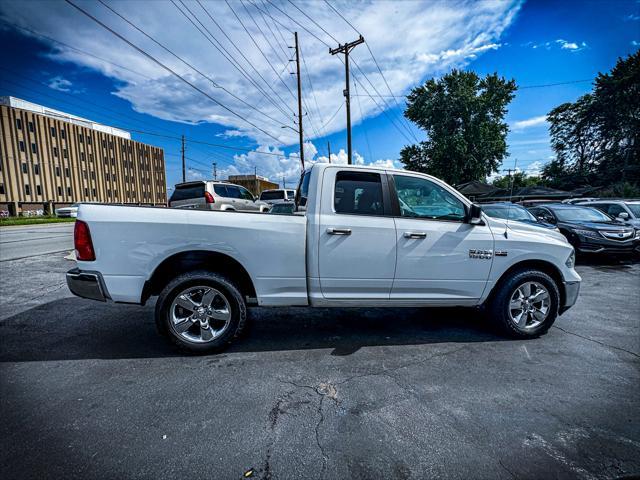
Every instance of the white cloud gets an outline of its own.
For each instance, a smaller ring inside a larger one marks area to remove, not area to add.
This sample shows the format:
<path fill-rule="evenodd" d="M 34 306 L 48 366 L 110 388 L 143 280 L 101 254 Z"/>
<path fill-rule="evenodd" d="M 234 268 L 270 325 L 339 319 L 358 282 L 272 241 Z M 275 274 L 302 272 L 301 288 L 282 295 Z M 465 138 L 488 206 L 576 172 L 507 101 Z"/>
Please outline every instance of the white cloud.
<path fill-rule="evenodd" d="M 640 42 L 635 40 L 634 40 L 630 42 L 632 43 L 631 44 L 634 46 L 640 46 Z"/>
<path fill-rule="evenodd" d="M 344 86 L 343 66 L 338 57 L 330 55 L 327 46 L 297 26 L 270 4 L 247 2 L 247 7 L 262 27 L 263 36 L 241 5 L 231 3 L 270 61 L 263 58 L 225 3 L 204 3 L 205 7 L 256 68 L 257 72 L 245 61 L 197 3 L 187 2 L 188 6 L 229 52 L 229 56 L 274 99 L 275 106 L 193 27 L 170 2 L 113 2 L 113 8 L 242 100 L 259 108 L 269 119 L 223 91 L 154 44 L 98 3 L 80 2 L 81 6 L 212 96 L 232 108 L 239 116 L 234 115 L 204 97 L 63 2 L 0 2 L 0 16 L 9 23 L 27 27 L 128 68 L 124 69 L 56 44 L 51 45 L 50 58 L 96 70 L 116 80 L 115 95 L 130 102 L 135 110 L 164 119 L 195 124 L 206 122 L 224 125 L 227 136 L 245 135 L 263 145 L 283 146 L 297 143 L 296 134 L 289 129 L 280 129 L 281 124 L 293 126 L 296 103 L 288 89 L 295 91 L 295 77 L 282 67 L 289 51 L 285 43 L 294 40 L 287 29 L 299 31 L 301 47 L 315 93 L 313 98 L 303 68 L 307 133 L 313 138 L 342 130 L 345 126 L 344 114 L 336 116 L 324 126 L 344 100 L 342 94 Z M 521 5 L 520 0 L 502 2 L 462 0 L 458 2 L 338 2 L 334 6 L 361 31 L 377 59 L 394 94 L 402 94 L 429 75 L 437 75 L 454 66 L 463 66 L 477 55 L 500 47 L 499 38 L 513 20 Z M 301 8 L 340 42 L 351 40 L 357 34 L 321 2 L 300 3 Z M 353 75 L 375 96 L 373 89 L 359 72 L 361 68 L 382 95 L 388 92 L 366 47 L 360 46 L 351 53 Z M 363 119 L 381 113 L 372 98 L 361 97 L 362 111 L 352 108 L 352 121 L 355 126 Z M 336 42 L 307 22 L 303 15 L 276 1 L 279 7 L 333 46 Z M 243 119 L 248 119 L 278 140 L 246 123 Z M 274 32 L 275 38 L 262 22 L 263 14 Z M 282 75 L 280 82 L 268 62 Z M 270 49 L 276 38 L 280 48 Z M 402 34 L 398 35 L 398 25 L 402 25 Z"/>
<path fill-rule="evenodd" d="M 57 76 L 50 79 L 48 83 L 49 88 L 63 92 L 71 92 L 73 86 L 72 82 L 60 76 Z"/>
<path fill-rule="evenodd" d="M 524 170 L 528 176 L 540 176 L 542 169 L 544 166 L 544 162 L 540 161 L 535 161 L 531 163 L 524 169 Z"/>
<path fill-rule="evenodd" d="M 532 127 L 540 126 L 545 124 L 547 120 L 547 115 L 541 115 L 543 116 L 538 116 L 523 120 L 517 121 L 512 124 L 512 129 L 518 131 L 526 129 Z"/>
<path fill-rule="evenodd" d="M 557 40 L 538 43 L 532 42 L 528 42 L 521 45 L 525 47 L 530 47 L 534 49 L 545 48 L 543 49 L 550 50 L 555 47 L 559 47 L 563 50 L 567 50 L 571 52 L 577 52 L 588 48 L 587 42 L 581 41 L 583 42 L 568 41 L 564 39 L 555 39 Z"/>

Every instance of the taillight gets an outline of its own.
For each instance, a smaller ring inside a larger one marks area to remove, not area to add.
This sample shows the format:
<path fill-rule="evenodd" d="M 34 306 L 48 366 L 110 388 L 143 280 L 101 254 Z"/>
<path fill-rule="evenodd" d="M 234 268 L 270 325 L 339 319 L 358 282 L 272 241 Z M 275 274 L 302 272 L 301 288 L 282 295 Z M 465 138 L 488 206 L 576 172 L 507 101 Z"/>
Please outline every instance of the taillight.
<path fill-rule="evenodd" d="M 204 196 L 207 204 L 210 204 L 215 203 L 214 197 L 213 197 L 211 193 L 207 192 L 205 192 Z"/>
<path fill-rule="evenodd" d="M 82 221 L 78 220 L 75 222 L 74 233 L 74 244 L 76 255 L 76 259 L 82 261 L 95 261 L 95 254 L 88 225 Z"/>

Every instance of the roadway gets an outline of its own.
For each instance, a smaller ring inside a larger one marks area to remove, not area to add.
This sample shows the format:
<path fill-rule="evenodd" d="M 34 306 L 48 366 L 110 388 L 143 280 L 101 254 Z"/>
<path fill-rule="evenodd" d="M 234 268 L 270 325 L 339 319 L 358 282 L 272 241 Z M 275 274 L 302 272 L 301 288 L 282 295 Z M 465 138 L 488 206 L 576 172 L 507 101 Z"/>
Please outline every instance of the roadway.
<path fill-rule="evenodd" d="M 73 250 L 73 223 L 58 223 L 54 224 L 17 226 L 12 226 L 0 228 L 0 262 L 32 257 L 39 255 L 63 252 Z"/>

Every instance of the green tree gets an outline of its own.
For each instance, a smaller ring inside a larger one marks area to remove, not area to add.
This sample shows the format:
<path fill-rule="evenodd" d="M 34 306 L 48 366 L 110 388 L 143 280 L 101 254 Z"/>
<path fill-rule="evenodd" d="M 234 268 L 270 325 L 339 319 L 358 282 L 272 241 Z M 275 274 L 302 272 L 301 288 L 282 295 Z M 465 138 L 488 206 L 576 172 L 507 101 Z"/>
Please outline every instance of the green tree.
<path fill-rule="evenodd" d="M 577 101 L 559 105 L 549 113 L 551 144 L 557 158 L 545 166 L 541 176 L 552 187 L 567 189 L 588 185 L 606 187 L 607 191 L 628 191 L 640 185 L 640 50 L 625 59 L 619 59 L 610 73 L 599 74 L 595 81 L 593 92 L 580 97 Z M 621 185 L 627 185 L 626 190 Z"/>
<path fill-rule="evenodd" d="M 511 176 L 503 176 L 493 181 L 492 185 L 498 188 L 507 189 L 511 189 L 511 183 L 513 183 L 514 190 L 525 187 L 541 185 L 542 181 L 539 177 L 529 176 L 524 172 L 516 172 Z"/>
<path fill-rule="evenodd" d="M 454 70 L 437 80 L 432 78 L 422 86 L 417 87 L 409 94 L 405 116 L 426 132 L 428 140 L 403 148 L 400 154 L 400 160 L 407 169 L 432 174 L 452 184 L 473 180 L 483 180 L 492 173 L 497 171 L 507 153 L 506 137 L 509 127 L 504 121 L 508 106 L 517 88 L 514 80 L 506 80 L 493 73 L 482 78 L 473 72 Z"/>

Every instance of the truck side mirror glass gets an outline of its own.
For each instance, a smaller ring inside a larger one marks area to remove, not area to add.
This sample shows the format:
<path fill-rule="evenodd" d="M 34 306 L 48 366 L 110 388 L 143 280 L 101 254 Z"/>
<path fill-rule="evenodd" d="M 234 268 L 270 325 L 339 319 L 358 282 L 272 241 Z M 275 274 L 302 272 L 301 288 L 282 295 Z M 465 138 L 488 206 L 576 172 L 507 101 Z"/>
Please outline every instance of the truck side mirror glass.
<path fill-rule="evenodd" d="M 480 206 L 474 203 L 469 207 L 467 217 L 467 223 L 473 225 L 477 225 L 482 223 L 482 210 Z"/>
<path fill-rule="evenodd" d="M 629 214 L 625 212 L 621 212 L 618 214 L 618 218 L 621 220 L 625 221 L 629 219 Z"/>

